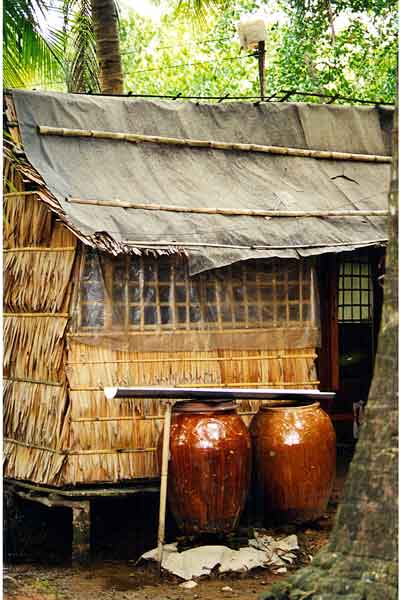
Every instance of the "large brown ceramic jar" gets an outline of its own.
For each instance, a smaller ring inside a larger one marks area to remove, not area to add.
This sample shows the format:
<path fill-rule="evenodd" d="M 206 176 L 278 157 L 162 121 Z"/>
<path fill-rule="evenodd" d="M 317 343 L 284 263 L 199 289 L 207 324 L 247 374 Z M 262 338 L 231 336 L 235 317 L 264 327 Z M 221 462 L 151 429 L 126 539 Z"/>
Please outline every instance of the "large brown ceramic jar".
<path fill-rule="evenodd" d="M 336 461 L 336 443 L 335 432 L 329 417 L 320 407 L 319 403 L 306 401 L 297 406 L 263 406 L 252 421 L 250 429 L 253 445 L 253 466 L 255 486 L 255 494 L 258 501 L 259 511 L 266 522 L 305 522 L 320 518 L 326 509 L 334 481 Z"/>
<path fill-rule="evenodd" d="M 236 405 L 231 402 L 216 403 L 193 402 L 177 403 L 172 415 L 168 480 L 168 500 L 170 508 L 182 532 L 187 535 L 203 533 L 228 533 L 236 528 L 246 500 L 250 481 L 251 463 L 251 442 L 249 433 L 240 416 L 236 414 Z M 158 450 L 161 455 L 161 435 Z"/>

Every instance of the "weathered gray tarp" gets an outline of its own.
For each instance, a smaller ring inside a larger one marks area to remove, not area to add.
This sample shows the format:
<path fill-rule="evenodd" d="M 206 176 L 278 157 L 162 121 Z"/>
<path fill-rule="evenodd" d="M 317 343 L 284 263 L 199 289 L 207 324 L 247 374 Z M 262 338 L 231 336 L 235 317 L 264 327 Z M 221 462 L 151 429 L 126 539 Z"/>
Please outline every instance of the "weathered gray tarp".
<path fill-rule="evenodd" d="M 332 161 L 234 151 L 229 151 L 106 140 L 41 136 L 37 130 L 37 125 L 79 129 L 92 129 L 231 142 L 238 142 L 385 155 L 389 154 L 390 109 L 273 103 L 256 105 L 245 103 L 223 103 L 216 105 L 32 92 L 18 90 L 13 93 L 25 151 L 30 162 L 40 173 L 76 229 L 87 236 L 106 232 L 123 251 L 127 242 L 141 242 L 152 248 L 155 242 L 189 244 L 216 244 L 220 247 L 188 247 L 190 271 L 194 273 L 250 258 L 307 256 L 332 251 L 350 250 L 363 245 L 372 245 L 386 238 L 385 218 L 272 218 L 180 213 L 81 205 L 67 201 L 72 197 L 97 200 L 119 200 L 135 202 L 218 208 L 301 210 L 386 209 L 391 165 L 354 162 Z M 252 246 L 271 246 L 271 249 L 255 250 Z"/>

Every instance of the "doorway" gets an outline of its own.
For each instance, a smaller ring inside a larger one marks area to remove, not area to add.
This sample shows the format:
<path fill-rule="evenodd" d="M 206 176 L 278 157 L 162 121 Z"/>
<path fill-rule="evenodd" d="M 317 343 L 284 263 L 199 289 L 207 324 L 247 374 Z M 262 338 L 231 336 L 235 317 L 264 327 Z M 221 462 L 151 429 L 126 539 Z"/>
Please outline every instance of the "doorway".
<path fill-rule="evenodd" d="M 335 400 L 328 409 L 335 424 L 338 440 L 345 443 L 354 442 L 357 435 L 358 416 L 362 416 L 363 408 L 367 402 L 369 390 L 372 379 L 383 298 L 381 280 L 384 262 L 384 254 L 382 249 L 373 248 L 328 257 L 321 262 L 320 268 L 323 297 L 321 297 L 321 325 L 322 335 L 319 365 L 321 389 L 336 391 Z"/>

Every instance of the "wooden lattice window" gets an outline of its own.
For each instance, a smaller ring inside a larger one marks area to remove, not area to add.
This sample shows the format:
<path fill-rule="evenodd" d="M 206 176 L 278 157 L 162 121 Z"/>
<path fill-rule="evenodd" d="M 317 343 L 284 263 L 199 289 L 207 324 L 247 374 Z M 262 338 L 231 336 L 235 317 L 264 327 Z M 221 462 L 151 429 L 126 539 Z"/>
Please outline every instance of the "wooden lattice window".
<path fill-rule="evenodd" d="M 371 264 L 358 258 L 354 260 L 347 260 L 341 263 L 339 273 L 338 310 L 338 318 L 339 322 L 371 322 L 373 317 L 373 294 L 371 272 Z"/>
<path fill-rule="evenodd" d="M 307 261 L 268 260 L 246 261 L 191 277 L 189 276 L 187 263 L 184 259 L 173 257 L 153 258 L 149 257 L 123 256 L 103 261 L 103 273 L 105 285 L 101 291 L 101 271 L 99 261 L 97 268 L 93 265 L 93 257 L 89 254 L 83 272 L 81 287 L 81 328 L 106 328 L 114 331 L 123 330 L 142 332 L 162 330 L 213 330 L 217 331 L 279 327 L 298 327 L 314 319 L 314 307 L 312 289 L 312 269 Z"/>
<path fill-rule="evenodd" d="M 105 323 L 104 313 L 105 301 L 105 293 L 103 275 L 100 262 L 96 252 L 92 251 L 88 251 L 85 256 L 83 267 L 81 274 L 80 297 L 80 326 L 85 329 L 100 329 L 104 327 Z"/>

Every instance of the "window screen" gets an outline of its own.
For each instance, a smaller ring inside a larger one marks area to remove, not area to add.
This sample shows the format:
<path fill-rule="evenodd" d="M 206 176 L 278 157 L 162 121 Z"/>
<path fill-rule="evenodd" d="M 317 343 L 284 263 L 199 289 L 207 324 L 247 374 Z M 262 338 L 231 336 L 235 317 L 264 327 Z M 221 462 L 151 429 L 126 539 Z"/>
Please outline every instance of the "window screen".
<path fill-rule="evenodd" d="M 371 274 L 371 266 L 367 261 L 363 262 L 359 261 L 345 261 L 340 265 L 339 278 L 338 305 L 338 318 L 339 322 L 371 322 L 373 311 L 373 296 Z"/>
<path fill-rule="evenodd" d="M 103 277 L 100 261 L 98 259 L 96 252 L 88 251 L 85 256 L 83 267 L 81 274 L 80 297 L 80 323 L 82 328 L 96 329 L 104 327 L 105 322 L 104 317 L 105 293 Z"/>
<path fill-rule="evenodd" d="M 189 277 L 187 263 L 184 259 L 166 256 L 160 258 L 129 256 L 99 258 L 95 252 L 87 252 L 81 278 L 79 327 L 86 330 L 106 328 L 110 330 L 127 330 L 139 332 L 163 330 L 232 330 L 279 327 L 299 327 L 303 323 L 309 324 L 315 317 L 312 289 L 312 269 L 309 261 L 285 260 L 258 260 L 239 263 L 220 269 L 206 272 L 194 277 Z"/>

